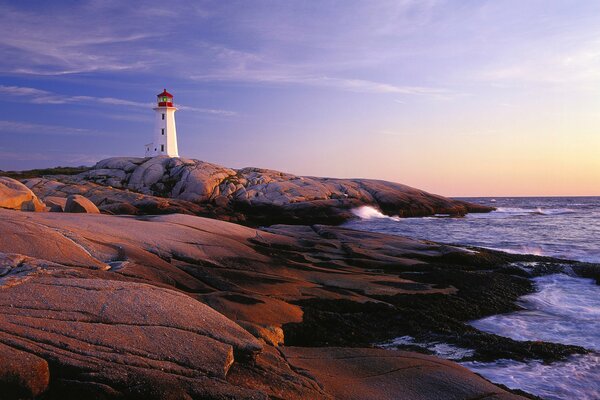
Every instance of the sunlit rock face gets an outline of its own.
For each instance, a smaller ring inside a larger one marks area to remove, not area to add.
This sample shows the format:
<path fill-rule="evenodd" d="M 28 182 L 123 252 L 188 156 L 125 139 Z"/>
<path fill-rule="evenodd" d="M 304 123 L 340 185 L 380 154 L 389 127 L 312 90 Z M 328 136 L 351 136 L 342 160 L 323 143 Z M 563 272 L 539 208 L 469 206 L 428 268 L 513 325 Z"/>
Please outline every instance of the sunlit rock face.
<path fill-rule="evenodd" d="M 187 209 L 189 213 L 206 216 L 215 216 L 222 219 L 261 225 L 277 223 L 340 223 L 352 217 L 351 209 L 361 205 L 371 205 L 389 215 L 408 216 L 421 216 L 439 213 L 461 215 L 470 212 L 483 212 L 492 210 L 486 207 L 449 199 L 396 183 L 363 179 L 342 179 L 303 177 L 267 169 L 247 168 L 236 170 L 197 160 L 161 156 L 152 158 L 112 158 L 101 161 L 92 169 L 79 175 L 54 179 L 31 179 L 25 183 L 41 197 L 65 195 L 75 193 L 91 198 L 102 211 L 120 214 L 146 214 L 161 207 L 156 197 L 164 199 L 162 209 L 171 211 Z M 124 189 L 146 197 L 142 198 L 127 193 L 122 194 Z"/>
<path fill-rule="evenodd" d="M 356 387 L 356 398 L 375 399 L 458 398 L 476 398 L 494 393 L 497 398 L 516 398 L 455 364 L 409 353 L 357 348 L 315 350 L 285 347 L 288 329 L 306 322 L 302 302 L 311 299 L 333 304 L 391 309 L 382 299 L 400 295 L 456 295 L 456 289 L 400 278 L 397 273 L 374 272 L 373 267 L 415 268 L 421 271 L 432 257 L 476 257 L 472 253 L 456 247 L 324 226 L 277 226 L 260 230 L 211 219 L 179 214 L 143 217 L 61 213 L 28 213 L 0 209 L 0 387 L 3 399 L 27 398 L 39 395 L 64 399 L 96 398 L 193 399 L 323 399 L 346 398 L 348 386 Z M 326 371 L 335 371 L 337 378 L 333 381 Z M 336 333 L 347 337 L 348 331 L 343 329 Z"/>
<path fill-rule="evenodd" d="M 27 211 L 44 211 L 46 207 L 30 189 L 19 181 L 6 177 L 0 177 L 0 208 Z"/>

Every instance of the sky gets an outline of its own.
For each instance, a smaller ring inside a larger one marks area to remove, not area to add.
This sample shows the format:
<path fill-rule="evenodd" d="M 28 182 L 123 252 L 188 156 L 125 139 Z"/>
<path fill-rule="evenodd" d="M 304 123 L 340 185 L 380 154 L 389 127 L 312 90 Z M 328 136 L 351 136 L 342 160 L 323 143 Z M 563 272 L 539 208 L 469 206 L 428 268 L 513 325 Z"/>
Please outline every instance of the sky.
<path fill-rule="evenodd" d="M 17 170 L 55 166 L 89 165 L 112 156 L 144 156 L 144 144 L 152 142 L 156 95 L 165 88 L 175 96 L 179 155 L 233 167 L 257 166 L 303 175 L 390 180 L 449 196 L 600 195 L 600 1 L 514 0 L 354 0 L 128 1 L 102 0 L 0 1 L 0 109 L 0 170 Z"/>

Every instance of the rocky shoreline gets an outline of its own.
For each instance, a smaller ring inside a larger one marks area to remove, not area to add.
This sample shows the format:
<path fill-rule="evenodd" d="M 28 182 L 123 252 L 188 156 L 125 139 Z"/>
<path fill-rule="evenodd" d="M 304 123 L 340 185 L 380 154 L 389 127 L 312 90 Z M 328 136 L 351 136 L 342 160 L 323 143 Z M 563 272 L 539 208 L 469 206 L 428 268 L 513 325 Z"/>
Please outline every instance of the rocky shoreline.
<path fill-rule="evenodd" d="M 318 224 L 277 224 L 259 229 L 197 216 L 209 208 L 218 215 L 219 205 L 209 198 L 205 203 L 128 191 L 91 182 L 79 176 L 32 178 L 23 181 L 28 187 L 11 180 L 0 181 L 0 393 L 7 398 L 78 399 L 82 398 L 183 399 L 518 399 L 527 394 L 512 393 L 489 382 L 453 362 L 428 355 L 421 347 L 407 346 L 403 352 L 373 346 L 406 335 L 420 342 L 438 341 L 471 350 L 468 360 L 537 359 L 552 361 L 586 350 L 580 347 L 540 342 L 520 342 L 476 330 L 467 322 L 488 315 L 515 311 L 517 298 L 534 290 L 529 277 L 569 267 L 585 277 L 599 273 L 596 265 L 455 246 Z M 27 212 L 42 199 L 66 212 Z M 106 215 L 109 206 L 122 209 L 126 203 L 139 210 L 128 215 Z M 169 203 L 162 211 L 171 215 L 143 215 L 162 201 Z M 418 196 L 403 187 L 397 196 Z M 432 195 L 418 194 L 425 198 L 422 208 L 427 208 Z M 108 193 L 115 202 L 96 202 Z M 467 207 L 446 198 L 443 204 Z M 156 204 L 144 210 L 143 202 Z M 521 268 L 534 262 L 535 268 Z"/>
<path fill-rule="evenodd" d="M 390 215 L 397 215 L 402 217 L 440 214 L 463 215 L 469 212 L 490 212 L 492 208 L 435 195 L 397 183 L 365 179 L 342 179 L 303 177 L 277 171 L 257 168 L 245 168 L 237 170 L 201 161 L 179 158 L 156 157 L 152 158 L 112 158 L 101 161 L 89 170 L 75 175 L 46 175 L 22 180 L 42 201 L 47 197 L 67 197 L 73 194 L 83 195 L 95 203 L 102 212 L 123 215 L 146 215 L 176 213 L 183 213 L 220 219 L 252 226 L 266 226 L 276 224 L 325 224 L 336 225 L 354 217 L 350 210 L 362 205 L 373 206 Z"/>

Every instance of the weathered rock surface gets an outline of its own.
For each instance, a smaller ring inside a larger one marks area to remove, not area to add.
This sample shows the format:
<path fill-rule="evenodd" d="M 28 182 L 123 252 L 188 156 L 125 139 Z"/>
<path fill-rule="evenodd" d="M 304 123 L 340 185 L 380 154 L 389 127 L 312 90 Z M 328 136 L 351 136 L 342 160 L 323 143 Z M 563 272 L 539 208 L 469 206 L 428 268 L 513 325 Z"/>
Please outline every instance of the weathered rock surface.
<path fill-rule="evenodd" d="M 88 199 L 83 196 L 79 195 L 70 195 L 66 200 L 64 208 L 64 212 L 75 213 L 100 213 L 99 209 L 97 208 L 95 204 Z"/>
<path fill-rule="evenodd" d="M 309 338 L 303 324 L 334 344 L 336 331 L 353 346 L 370 344 L 359 322 L 349 330 L 349 319 L 365 319 L 369 330 L 378 329 L 362 310 L 368 308 L 392 321 L 399 321 L 400 297 L 408 297 L 403 306 L 421 308 L 425 299 L 439 299 L 448 303 L 447 315 L 454 315 L 458 306 L 448 299 L 461 297 L 469 276 L 485 275 L 488 282 L 506 274 L 492 272 L 494 255 L 473 252 L 451 246 L 323 226 L 275 226 L 263 231 L 219 221 L 180 214 L 143 217 L 56 213 L 24 213 L 0 209 L 0 357 L 12 357 L 19 362 L 0 367 L 0 387 L 12 388 L 15 398 L 43 393 L 46 398 L 75 399 L 87 398 L 188 399 L 313 399 L 354 398 L 327 373 L 335 370 L 341 382 L 357 386 L 357 393 L 371 396 L 416 393 L 424 395 L 444 392 L 458 398 L 467 393 L 474 398 L 509 395 L 452 362 L 440 361 L 437 369 L 434 358 L 382 350 L 332 350 L 288 349 L 284 343 L 298 343 Z M 465 270 L 456 284 L 444 285 L 402 275 L 402 271 L 431 271 L 446 264 L 449 270 Z M 482 302 L 473 305 L 474 309 L 498 303 L 497 291 L 482 293 Z M 315 317 L 315 301 L 329 306 L 321 309 L 320 319 Z M 389 373 L 395 367 L 410 366 L 410 371 Z M 413 368 L 408 358 L 414 357 L 422 367 Z M 453 316 L 452 325 L 463 324 L 459 316 Z M 499 345 L 513 341 L 494 336 Z M 535 344 L 525 343 L 532 353 L 536 357 Z M 418 385 L 410 381 L 411 374 L 418 379 Z"/>
<path fill-rule="evenodd" d="M 158 202 L 154 197 L 165 198 L 169 212 L 178 207 L 190 209 L 188 213 L 207 216 L 212 212 L 223 219 L 254 224 L 267 225 L 275 223 L 309 224 L 314 223 L 340 223 L 352 217 L 351 209 L 363 205 L 371 205 L 390 215 L 397 215 L 402 217 L 431 215 L 437 213 L 463 215 L 468 212 L 488 212 L 490 208 L 432 194 L 397 183 L 366 179 L 342 179 L 303 177 L 267 169 L 247 168 L 236 170 L 201 161 L 179 158 L 157 157 L 153 158 L 112 158 L 101 161 L 92 169 L 75 176 L 62 176 L 47 180 L 36 179 L 28 180 L 27 185 L 42 198 L 46 196 L 64 196 L 75 193 L 88 197 L 101 209 L 117 214 L 149 214 L 144 208 L 152 210 L 152 206 L 140 207 L 139 201 Z M 119 194 L 120 190 L 130 190 L 149 197 L 134 199 L 127 195 Z M 89 188 L 89 182 L 112 189 L 110 191 Z"/>
<path fill-rule="evenodd" d="M 7 177 L 0 176 L 0 208 L 28 211 L 44 211 L 46 206 L 37 197 L 30 189 L 18 181 Z"/>
<path fill-rule="evenodd" d="M 333 395 L 336 399 L 357 400 L 429 400 L 433 399 L 456 400 L 472 399 L 515 400 L 523 398 L 507 392 L 451 362 L 430 356 L 401 351 L 389 351 L 378 349 L 336 348 L 308 348 L 288 347 L 283 350 L 287 361 L 294 367 L 304 370 L 323 384 L 325 390 Z"/>
<path fill-rule="evenodd" d="M 44 200 L 46 206 L 50 208 L 49 212 L 64 212 L 66 206 L 67 200 L 67 198 L 58 197 L 52 196 L 47 196 Z"/>
<path fill-rule="evenodd" d="M 102 213 L 125 215 L 151 215 L 176 213 L 198 215 L 227 220 L 228 216 L 227 212 L 217 213 L 215 208 L 207 204 L 202 205 L 182 200 L 146 195 L 124 189 L 116 189 L 109 186 L 105 186 L 67 176 L 50 178 L 32 178 L 24 180 L 24 184 L 50 204 L 66 204 L 67 197 L 71 195 L 80 195 L 86 197 L 96 205 Z M 59 211 L 56 207 L 53 211 Z"/>
<path fill-rule="evenodd" d="M 37 356 L 0 343 L 0 392 L 3 398 L 30 398 L 38 396 L 44 393 L 48 388 L 50 377 L 48 363 L 42 358 Z"/>

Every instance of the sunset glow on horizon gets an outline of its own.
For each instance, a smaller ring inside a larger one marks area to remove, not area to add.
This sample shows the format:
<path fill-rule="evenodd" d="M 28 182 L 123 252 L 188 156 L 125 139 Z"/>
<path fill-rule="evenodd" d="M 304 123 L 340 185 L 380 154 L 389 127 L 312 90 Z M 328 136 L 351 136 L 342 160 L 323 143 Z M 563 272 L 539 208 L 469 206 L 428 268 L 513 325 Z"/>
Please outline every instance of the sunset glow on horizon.
<path fill-rule="evenodd" d="M 303 175 L 381 179 L 399 182 L 444 196 L 600 196 L 600 3 L 595 1 L 364 1 L 281 2 L 277 1 L 127 2 L 91 0 L 75 3 L 66 1 L 42 2 L 0 1 L 3 34 L 0 38 L 0 100 L 4 111 L 0 119 L 0 170 L 19 170 L 62 165 L 90 165 L 108 156 L 144 156 L 144 144 L 152 140 L 153 106 L 156 94 L 166 87 L 175 97 L 180 155 L 236 168 L 255 166 Z"/>

